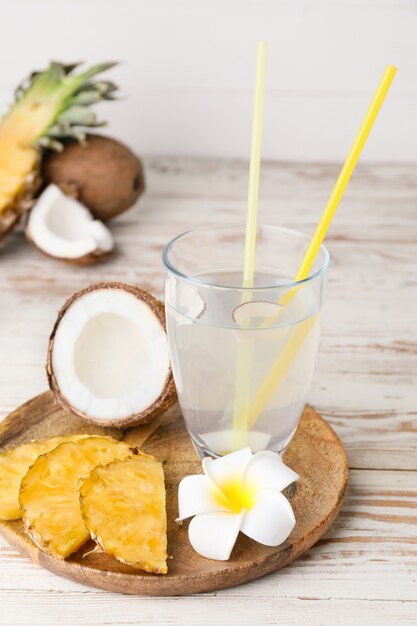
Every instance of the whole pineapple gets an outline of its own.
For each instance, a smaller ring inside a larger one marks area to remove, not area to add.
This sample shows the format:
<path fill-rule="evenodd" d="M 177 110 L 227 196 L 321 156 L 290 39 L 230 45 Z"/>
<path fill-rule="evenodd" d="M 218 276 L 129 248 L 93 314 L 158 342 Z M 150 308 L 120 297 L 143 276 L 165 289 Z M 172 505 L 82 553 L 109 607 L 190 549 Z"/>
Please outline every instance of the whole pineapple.
<path fill-rule="evenodd" d="M 78 64 L 66 65 L 52 61 L 46 71 L 34 73 L 18 87 L 15 93 L 15 102 L 0 124 L 0 240 L 17 223 L 23 212 L 31 206 L 33 198 L 41 182 L 39 171 L 40 160 L 43 149 L 50 148 L 59 151 L 63 150 L 62 138 L 74 138 L 81 142 L 85 139 L 83 128 L 99 126 L 95 113 L 90 110 L 89 106 L 103 100 L 112 99 L 117 88 L 112 82 L 92 80 L 96 75 L 114 66 L 114 63 L 105 63 L 94 66 L 78 74 L 72 73 Z"/>

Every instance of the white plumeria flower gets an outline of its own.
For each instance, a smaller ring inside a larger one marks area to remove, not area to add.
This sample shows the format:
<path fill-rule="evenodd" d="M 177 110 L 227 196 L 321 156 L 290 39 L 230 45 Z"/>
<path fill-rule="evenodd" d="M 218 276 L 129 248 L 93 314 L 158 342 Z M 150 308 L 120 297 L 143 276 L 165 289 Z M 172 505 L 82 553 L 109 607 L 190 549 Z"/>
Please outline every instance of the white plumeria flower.
<path fill-rule="evenodd" d="M 295 518 L 291 505 L 281 491 L 299 478 L 298 474 L 285 465 L 279 455 L 269 451 L 263 451 L 252 455 L 250 448 L 244 448 L 214 460 L 208 457 L 203 459 L 202 463 L 204 474 L 187 476 L 180 482 L 178 495 L 179 505 L 179 516 L 176 521 L 181 524 L 185 518 L 193 517 L 188 530 L 190 542 L 195 551 L 204 557 L 219 560 L 228 560 L 240 531 L 261 544 L 275 547 L 286 540 L 295 525 Z"/>

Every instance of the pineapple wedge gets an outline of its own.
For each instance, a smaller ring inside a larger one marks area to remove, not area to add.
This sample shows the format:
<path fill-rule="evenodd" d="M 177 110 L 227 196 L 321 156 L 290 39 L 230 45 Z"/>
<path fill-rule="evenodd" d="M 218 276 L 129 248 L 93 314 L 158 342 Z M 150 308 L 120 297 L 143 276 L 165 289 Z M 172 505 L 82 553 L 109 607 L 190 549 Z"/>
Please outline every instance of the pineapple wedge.
<path fill-rule="evenodd" d="M 93 538 L 105 551 L 124 563 L 147 572 L 164 575 L 167 571 L 167 523 L 166 519 L 164 475 L 162 464 L 151 456 L 140 453 L 124 460 L 111 462 L 106 467 L 96 467 L 81 485 L 80 490 L 81 509 L 84 521 Z"/>
<path fill-rule="evenodd" d="M 58 558 L 65 559 L 82 546 L 90 537 L 81 515 L 78 487 L 79 480 L 88 476 L 92 469 L 98 465 L 104 465 L 116 459 L 123 459 L 132 454 L 132 449 L 125 443 L 106 437 L 86 437 L 75 443 L 63 443 L 50 452 L 39 457 L 22 480 L 19 497 L 22 510 L 22 517 L 28 534 L 38 547 Z"/>
<path fill-rule="evenodd" d="M 0 123 L 0 238 L 8 233 L 17 222 L 24 211 L 29 208 L 34 195 L 40 185 L 39 165 L 42 149 L 49 148 L 61 151 L 63 147 L 60 138 L 73 138 L 82 142 L 86 138 L 81 129 L 100 125 L 89 107 L 100 101 L 113 99 L 116 88 L 113 82 L 93 80 L 96 75 L 114 66 L 114 63 L 104 63 L 90 68 L 78 74 L 73 74 L 76 64 L 68 65 L 52 62 L 45 71 L 35 72 L 16 89 L 15 96 L 16 101 Z"/>
<path fill-rule="evenodd" d="M 30 467 L 39 456 L 52 450 L 62 443 L 66 442 L 77 441 L 89 435 L 70 435 L 66 436 L 54 437 L 47 440 L 39 440 L 26 444 L 17 447 L 0 454 L 0 519 L 7 521 L 18 519 L 21 517 L 21 509 L 19 501 L 19 490 L 22 478 L 25 476 Z"/>

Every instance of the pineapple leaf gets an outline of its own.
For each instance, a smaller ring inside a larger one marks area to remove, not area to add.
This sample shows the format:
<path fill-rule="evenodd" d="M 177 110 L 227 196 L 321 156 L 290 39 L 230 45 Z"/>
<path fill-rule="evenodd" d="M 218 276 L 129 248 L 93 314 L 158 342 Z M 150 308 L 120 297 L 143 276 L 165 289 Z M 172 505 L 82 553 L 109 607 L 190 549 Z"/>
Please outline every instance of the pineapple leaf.
<path fill-rule="evenodd" d="M 103 100 L 112 100 L 118 87 L 111 81 L 94 79 L 98 74 L 113 67 L 117 63 L 111 62 L 98 64 L 78 73 L 73 73 L 79 64 L 75 63 L 65 64 L 52 61 L 44 72 L 34 72 L 16 88 L 16 103 L 4 119 L 8 127 L 16 127 L 19 138 L 20 145 L 48 147 L 58 150 L 62 147 L 57 140 L 58 137 L 74 137 L 82 141 L 83 137 L 82 128 L 72 127 L 96 127 L 104 125 L 98 121 L 95 114 L 89 107 Z"/>
<path fill-rule="evenodd" d="M 87 81 L 76 91 L 74 95 L 78 95 L 80 93 L 92 91 L 97 91 L 101 94 L 111 93 L 118 89 L 117 85 L 111 81 Z"/>
<path fill-rule="evenodd" d="M 72 73 L 74 69 L 75 69 L 81 65 L 81 62 L 74 62 L 76 63 L 67 64 L 63 64 L 62 66 L 66 76 Z"/>
<path fill-rule="evenodd" d="M 74 105 L 89 106 L 98 102 L 104 98 L 98 91 L 94 90 L 90 90 L 88 91 L 84 91 L 80 92 L 70 99 L 69 102 L 70 107 L 73 107 Z"/>
<path fill-rule="evenodd" d="M 79 143 L 84 144 L 86 143 L 86 133 L 74 127 L 70 127 L 69 129 L 56 135 L 60 140 L 71 139 L 76 139 Z M 54 137 L 49 132 L 47 137 Z"/>
<path fill-rule="evenodd" d="M 62 81 L 66 74 L 64 67 L 61 63 L 52 61 L 49 66 L 47 73 L 45 75 L 49 75 L 49 80 L 54 82 L 58 84 Z"/>
<path fill-rule="evenodd" d="M 78 141 L 80 144 L 85 145 L 87 142 L 86 134 L 85 133 L 81 131 L 77 131 L 76 129 L 71 129 L 71 133 L 67 135 L 68 138 L 72 138 Z"/>
<path fill-rule="evenodd" d="M 114 67 L 118 62 L 108 62 L 93 66 L 85 71 L 75 76 L 70 76 L 66 79 L 69 81 L 70 93 L 71 94 L 75 93 L 80 87 L 92 78 L 98 74 Z"/>
<path fill-rule="evenodd" d="M 32 85 L 35 78 L 42 72 L 34 71 L 28 76 L 23 79 L 16 88 L 14 93 L 16 101 L 20 100 L 25 94 Z"/>
<path fill-rule="evenodd" d="M 35 97 L 39 97 L 39 95 L 46 95 L 55 92 L 57 88 L 61 85 L 65 76 L 64 68 L 62 64 L 52 61 L 46 71 L 42 72 L 38 72 L 33 76 L 31 88 L 28 91 Z"/>
<path fill-rule="evenodd" d="M 65 136 L 69 133 L 71 133 L 71 125 L 67 122 L 59 122 L 54 125 L 48 129 L 47 135 L 50 137 L 61 137 Z"/>
<path fill-rule="evenodd" d="M 88 126 L 96 124 L 97 120 L 95 113 L 84 106 L 76 105 L 68 107 L 59 117 L 58 120 L 60 122 L 67 122 L 72 125 L 83 125 Z"/>
<path fill-rule="evenodd" d="M 84 82 L 89 79 L 98 74 L 113 68 L 119 63 L 117 62 L 107 62 L 95 65 L 90 68 L 83 73 L 78 76 L 83 79 L 83 83 Z"/>
<path fill-rule="evenodd" d="M 86 135 L 83 131 L 76 127 L 71 126 L 69 122 L 60 122 L 49 128 L 46 136 L 52 139 L 60 139 L 71 138 L 76 139 L 79 143 L 84 144 L 86 140 Z"/>
<path fill-rule="evenodd" d="M 116 91 L 118 88 L 116 84 L 110 81 L 96 81 L 92 84 L 94 84 L 95 89 L 99 91 L 102 95 Z"/>
<path fill-rule="evenodd" d="M 35 145 L 43 149 L 49 149 L 53 150 L 57 152 L 62 152 L 64 148 L 63 144 L 60 142 L 45 135 L 41 137 L 35 142 Z"/>

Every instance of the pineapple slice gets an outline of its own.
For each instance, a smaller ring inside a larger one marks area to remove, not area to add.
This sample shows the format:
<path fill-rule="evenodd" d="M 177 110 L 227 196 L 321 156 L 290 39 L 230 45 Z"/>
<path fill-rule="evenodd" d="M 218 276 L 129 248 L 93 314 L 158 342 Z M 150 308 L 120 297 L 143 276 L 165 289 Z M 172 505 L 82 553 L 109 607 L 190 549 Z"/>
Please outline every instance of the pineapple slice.
<path fill-rule="evenodd" d="M 50 452 L 39 457 L 22 480 L 19 497 L 22 510 L 22 516 L 27 532 L 37 546 L 58 558 L 65 559 L 82 546 L 89 538 L 89 533 L 85 526 L 81 514 L 78 489 L 80 479 L 87 477 L 93 468 L 99 465 L 105 465 L 111 461 L 125 458 L 131 454 L 132 450 L 126 443 L 117 441 L 108 437 L 88 437 L 75 443 L 63 443 Z"/>
<path fill-rule="evenodd" d="M 52 450 L 62 443 L 66 442 L 77 441 L 89 435 L 71 435 L 67 436 L 54 437 L 47 440 L 34 441 L 30 443 L 19 446 L 4 453 L 0 454 L 0 519 L 8 521 L 17 519 L 21 517 L 21 509 L 19 501 L 19 491 L 21 480 L 26 474 L 30 467 L 39 456 Z"/>
<path fill-rule="evenodd" d="M 93 538 L 105 551 L 124 563 L 151 573 L 162 574 L 167 573 L 167 523 L 166 518 L 164 476 L 162 464 L 151 456 L 140 453 L 124 460 L 111 462 L 106 467 L 97 467 L 81 485 L 80 490 L 81 509 L 84 521 Z"/>
<path fill-rule="evenodd" d="M 39 164 L 42 149 L 47 148 L 62 150 L 61 138 L 71 137 L 84 142 L 85 136 L 79 128 L 98 126 L 96 115 L 87 107 L 102 100 L 112 99 L 116 86 L 108 81 L 98 81 L 92 80 L 97 74 L 114 66 L 114 63 L 103 63 L 78 74 L 73 74 L 76 65 L 68 65 L 52 62 L 45 71 L 32 73 L 31 77 L 16 89 L 16 102 L 0 123 L 0 238 L 8 232 L 18 220 L 23 211 L 29 207 L 34 194 L 40 185 Z"/>

